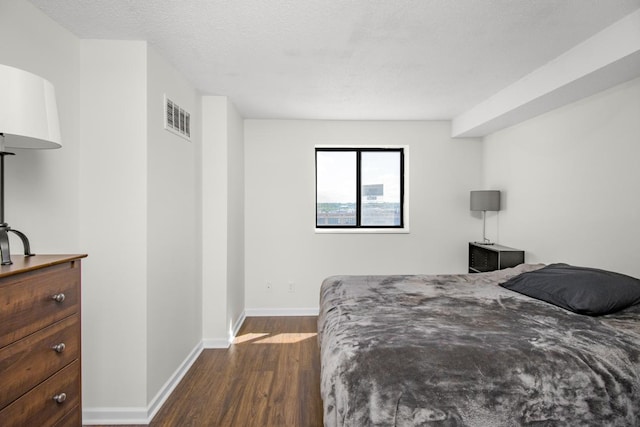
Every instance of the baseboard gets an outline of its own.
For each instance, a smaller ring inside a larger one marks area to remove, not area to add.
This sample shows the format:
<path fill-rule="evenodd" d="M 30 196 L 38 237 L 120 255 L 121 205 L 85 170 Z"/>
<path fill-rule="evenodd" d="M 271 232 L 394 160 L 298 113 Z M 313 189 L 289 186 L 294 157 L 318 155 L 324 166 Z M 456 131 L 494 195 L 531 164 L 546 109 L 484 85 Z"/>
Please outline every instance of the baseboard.
<path fill-rule="evenodd" d="M 229 338 L 231 343 L 232 342 L 233 342 L 246 318 L 246 315 L 244 309 L 234 323 L 234 326 L 232 332 L 232 336 Z"/>
<path fill-rule="evenodd" d="M 253 317 L 276 316 L 317 316 L 319 313 L 319 308 L 315 307 L 313 308 L 249 308 L 245 309 L 246 317 Z"/>
<path fill-rule="evenodd" d="M 212 339 L 204 339 L 202 340 L 203 348 L 206 349 L 225 349 L 229 348 L 230 344 L 229 340 L 227 339 L 218 338 L 214 338 Z"/>
<path fill-rule="evenodd" d="M 191 367 L 202 351 L 204 347 L 202 342 L 198 343 L 173 374 L 161 388 L 146 408 L 139 407 L 129 408 L 89 408 L 83 409 L 83 417 L 82 421 L 83 425 L 120 425 L 127 424 L 132 425 L 149 424 L 153 418 Z"/>
<path fill-rule="evenodd" d="M 244 310 L 239 316 L 232 324 L 232 328 L 230 332 L 230 336 L 226 339 L 220 338 L 206 338 L 202 341 L 204 349 L 225 349 L 229 347 L 237 335 L 241 327 L 245 320 L 246 316 Z"/>
<path fill-rule="evenodd" d="M 84 408 L 82 416 L 82 425 L 145 425 L 149 424 L 148 413 L 147 408 L 137 407 L 133 408 Z"/>

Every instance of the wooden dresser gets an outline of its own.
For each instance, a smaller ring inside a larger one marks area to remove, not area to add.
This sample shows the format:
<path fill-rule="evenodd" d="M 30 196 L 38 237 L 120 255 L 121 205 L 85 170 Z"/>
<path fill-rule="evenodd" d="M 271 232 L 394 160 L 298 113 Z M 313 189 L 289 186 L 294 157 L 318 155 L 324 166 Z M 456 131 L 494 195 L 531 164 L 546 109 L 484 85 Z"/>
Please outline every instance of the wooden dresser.
<path fill-rule="evenodd" d="M 80 310 L 81 259 L 87 255 L 36 255 L 31 257 L 13 256 L 13 265 L 0 266 L 0 427 L 18 426 L 81 426 L 81 343 Z"/>

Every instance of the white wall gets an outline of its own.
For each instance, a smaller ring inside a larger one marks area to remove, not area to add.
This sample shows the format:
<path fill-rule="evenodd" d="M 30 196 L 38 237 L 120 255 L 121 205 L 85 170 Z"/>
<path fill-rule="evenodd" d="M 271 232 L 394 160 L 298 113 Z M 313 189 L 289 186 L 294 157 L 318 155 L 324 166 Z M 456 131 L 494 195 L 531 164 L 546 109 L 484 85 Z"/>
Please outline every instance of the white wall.
<path fill-rule="evenodd" d="M 366 122 L 245 120 L 245 215 L 246 237 L 245 241 L 246 301 L 247 310 L 266 309 L 317 309 L 320 283 L 326 276 L 338 274 L 450 273 L 467 271 L 467 243 L 481 233 L 481 222 L 469 212 L 469 191 L 476 188 L 481 178 L 482 145 L 478 139 L 455 140 L 450 138 L 450 122 Z M 410 149 L 410 234 L 315 234 L 315 179 L 314 148 L 315 144 L 392 145 L 408 145 Z M 290 280 L 295 283 L 295 293 L 287 292 Z M 273 291 L 266 290 L 266 281 L 273 283 Z"/>
<path fill-rule="evenodd" d="M 95 408 L 112 407 L 146 407 L 147 399 L 147 200 L 147 47 L 145 42 L 82 40 L 81 45 L 81 68 L 80 89 L 81 113 L 78 118 L 81 128 L 81 155 L 79 164 L 80 174 L 80 245 L 89 255 L 83 273 L 83 406 L 91 411 Z"/>
<path fill-rule="evenodd" d="M 202 134 L 202 291 L 203 333 L 205 347 L 224 347 L 228 346 L 232 331 L 238 326 L 244 307 L 244 205 L 243 201 L 244 187 L 244 157 L 242 119 L 227 98 L 222 96 L 202 96 L 203 129 Z"/>
<path fill-rule="evenodd" d="M 484 181 L 487 188 L 503 189 L 504 208 L 499 214 L 499 241 L 525 250 L 527 262 L 565 262 L 608 269 L 640 277 L 638 258 L 640 251 L 640 169 L 637 164 L 640 157 L 640 79 L 637 79 L 489 136 L 484 139 Z M 497 236 L 496 223 L 492 222 L 491 236 Z"/>
<path fill-rule="evenodd" d="M 228 185 L 227 226 L 228 230 L 227 249 L 228 264 L 227 269 L 227 316 L 225 320 L 231 338 L 240 326 L 244 313 L 245 301 L 245 187 L 244 148 L 244 120 L 239 114 L 232 103 L 228 101 L 227 105 L 228 159 Z"/>
<path fill-rule="evenodd" d="M 83 185 L 81 217 L 83 245 L 95 261 L 95 266 L 84 273 L 85 346 L 90 350 L 84 352 L 85 380 L 85 413 L 91 422 L 97 419 L 116 420 L 129 412 L 131 420 L 144 420 L 162 399 L 182 365 L 200 345 L 202 335 L 200 266 L 199 177 L 200 132 L 197 128 L 200 118 L 199 95 L 189 83 L 144 42 L 126 41 L 83 40 L 81 53 L 82 109 L 81 123 L 83 140 L 81 170 Z M 164 93 L 191 112 L 194 126 L 191 143 L 167 131 L 164 127 Z"/>
<path fill-rule="evenodd" d="M 200 195 L 198 191 L 200 150 L 200 96 L 190 83 L 153 49 L 148 47 L 147 52 L 147 184 L 147 278 L 147 363 L 147 399 L 153 399 L 176 369 L 199 344 L 202 338 L 201 297 L 201 284 L 198 272 L 200 265 L 200 217 L 198 212 Z M 164 129 L 164 94 L 191 113 L 192 134 L 190 142 Z"/>
<path fill-rule="evenodd" d="M 202 302 L 203 336 L 208 347 L 224 346 L 228 343 L 226 326 L 227 286 L 227 246 L 228 230 L 227 226 L 228 210 L 227 205 L 228 195 L 227 174 L 228 164 L 227 159 L 228 155 L 226 119 L 227 115 L 227 98 L 218 96 L 202 96 L 202 182 L 201 186 L 202 212 Z"/>
<path fill-rule="evenodd" d="M 5 158 L 5 219 L 11 227 L 24 232 L 30 240 L 32 250 L 36 253 L 75 253 L 81 251 L 78 228 L 79 182 L 78 170 L 80 141 L 78 121 L 79 107 L 79 40 L 72 34 L 48 18 L 30 3 L 23 0 L 1 0 L 0 5 L 0 63 L 29 71 L 48 79 L 55 86 L 63 148 L 54 150 L 39 150 L 13 149 L 16 155 Z M 11 234 L 11 253 L 22 254 L 22 242 Z"/>

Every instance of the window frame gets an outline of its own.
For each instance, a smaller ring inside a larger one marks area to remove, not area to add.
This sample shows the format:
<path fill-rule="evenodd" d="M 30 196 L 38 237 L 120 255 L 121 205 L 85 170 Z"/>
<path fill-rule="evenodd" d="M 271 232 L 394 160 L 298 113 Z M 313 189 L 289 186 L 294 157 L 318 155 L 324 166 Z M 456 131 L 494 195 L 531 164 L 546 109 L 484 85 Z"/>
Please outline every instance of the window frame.
<path fill-rule="evenodd" d="M 409 147 L 404 145 L 338 145 L 316 145 L 314 150 L 315 204 L 315 233 L 333 233 L 337 234 L 346 233 L 389 233 L 394 234 L 409 233 L 409 191 Z M 362 202 L 361 163 L 363 152 L 400 152 L 400 225 L 361 225 Z M 317 215 L 318 199 L 318 160 L 317 153 L 322 151 L 345 152 L 356 152 L 356 225 L 318 225 Z"/>

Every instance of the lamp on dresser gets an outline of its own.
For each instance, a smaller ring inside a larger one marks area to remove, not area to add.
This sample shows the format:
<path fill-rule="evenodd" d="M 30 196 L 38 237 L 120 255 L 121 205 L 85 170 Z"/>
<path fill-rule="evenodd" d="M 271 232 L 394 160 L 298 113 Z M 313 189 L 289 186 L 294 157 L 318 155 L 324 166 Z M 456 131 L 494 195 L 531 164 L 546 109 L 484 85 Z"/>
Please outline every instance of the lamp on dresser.
<path fill-rule="evenodd" d="M 483 238 L 482 242 L 477 242 L 482 244 L 489 245 L 493 244 L 490 240 L 486 238 L 486 211 L 500 211 L 500 191 L 494 190 L 487 190 L 483 191 L 470 191 L 470 211 L 482 211 L 483 215 Z"/>
<path fill-rule="evenodd" d="M 22 240 L 25 256 L 32 256 L 28 238 L 24 233 L 12 228 L 5 222 L 4 213 L 4 157 L 15 154 L 5 150 L 9 148 L 45 149 L 60 148 L 61 142 L 54 86 L 50 82 L 32 73 L 16 68 L 0 64 L 0 241 L 1 265 L 7 265 L 12 264 L 9 244 L 9 232 L 14 233 Z"/>

